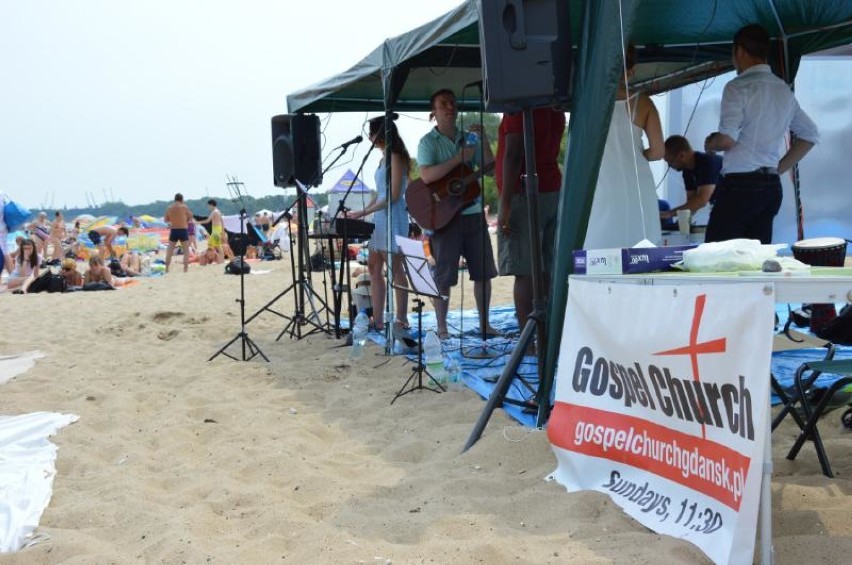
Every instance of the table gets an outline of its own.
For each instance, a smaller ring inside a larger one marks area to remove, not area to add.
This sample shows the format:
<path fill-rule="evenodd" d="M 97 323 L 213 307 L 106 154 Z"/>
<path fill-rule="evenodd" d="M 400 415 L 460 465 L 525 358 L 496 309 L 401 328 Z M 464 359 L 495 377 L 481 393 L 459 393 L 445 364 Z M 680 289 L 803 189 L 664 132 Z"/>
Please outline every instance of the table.
<path fill-rule="evenodd" d="M 777 303 L 823 303 L 852 302 L 852 269 L 846 268 L 821 267 L 811 269 L 811 275 L 786 276 L 760 273 L 749 273 L 744 276 L 739 273 L 654 273 L 627 275 L 570 275 L 568 280 L 580 280 L 596 282 L 603 284 L 667 285 L 675 286 L 688 284 L 711 285 L 752 282 L 764 284 L 767 292 L 773 292 Z M 760 531 L 761 563 L 767 565 L 772 563 L 771 534 L 771 478 L 772 474 L 771 425 L 766 430 L 763 476 L 760 501 Z"/>

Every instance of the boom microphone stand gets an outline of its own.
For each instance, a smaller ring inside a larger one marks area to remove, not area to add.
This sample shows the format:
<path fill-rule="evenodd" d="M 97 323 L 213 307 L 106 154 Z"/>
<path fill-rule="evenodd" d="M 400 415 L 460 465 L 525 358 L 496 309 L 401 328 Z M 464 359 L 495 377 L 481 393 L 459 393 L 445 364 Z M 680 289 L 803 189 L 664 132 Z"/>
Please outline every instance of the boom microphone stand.
<path fill-rule="evenodd" d="M 290 222 L 293 216 L 292 211 L 296 206 L 298 243 L 294 243 L 292 231 L 288 225 L 288 233 L 290 237 L 290 254 L 292 283 L 248 318 L 246 323 L 250 322 L 262 313 L 268 311 L 287 320 L 287 324 L 277 337 L 276 342 L 289 330 L 291 338 L 301 339 L 314 333 L 331 331 L 326 315 L 326 323 L 322 325 L 315 301 L 319 302 L 327 313 L 330 309 L 326 301 L 314 291 L 310 278 L 310 270 L 305 277 L 306 269 L 310 264 L 307 222 L 307 204 L 309 187 L 315 183 L 318 177 L 313 177 L 307 186 L 296 180 L 297 196 L 280 216 L 274 220 L 272 227 L 276 226 L 283 218 Z M 272 308 L 275 303 L 291 291 L 294 293 L 294 313 L 288 316 Z M 351 144 L 357 142 L 353 140 L 342 145 L 338 148 L 340 152 L 322 172 L 322 176 L 341 158 Z M 308 325 L 314 326 L 309 332 L 302 334 L 302 327 Z M 306 316 L 306 300 L 311 309 L 310 315 Z M 294 257 L 294 251 L 298 253 L 298 258 Z"/>
<path fill-rule="evenodd" d="M 240 360 L 247 361 L 259 355 L 268 363 L 269 360 L 247 333 L 246 328 L 247 321 L 245 315 L 245 271 L 243 267 L 245 263 L 245 253 L 247 236 L 246 221 L 247 217 L 243 195 L 244 187 L 243 183 L 236 180 L 236 177 L 228 177 L 227 187 L 232 196 L 232 200 L 240 202 L 242 206 L 240 212 L 240 231 L 241 241 L 238 247 L 240 263 L 240 298 L 236 300 L 240 306 L 240 332 L 207 360 L 211 361 L 222 354 L 236 361 Z M 241 343 L 241 358 L 237 358 L 226 351 L 238 339 Z"/>

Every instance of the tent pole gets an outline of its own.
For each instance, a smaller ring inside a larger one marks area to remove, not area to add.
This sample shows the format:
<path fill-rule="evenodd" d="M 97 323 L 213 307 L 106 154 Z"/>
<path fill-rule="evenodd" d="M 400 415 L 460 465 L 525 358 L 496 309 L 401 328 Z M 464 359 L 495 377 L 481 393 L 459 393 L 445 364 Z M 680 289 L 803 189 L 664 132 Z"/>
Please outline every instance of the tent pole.
<path fill-rule="evenodd" d="M 600 166 L 622 65 L 621 59 L 622 47 L 621 30 L 611 23 L 619 20 L 618 2 L 601 2 L 590 0 L 584 3 L 572 91 L 572 110 L 568 132 L 568 145 L 563 169 L 565 173 L 560 196 L 556 242 L 556 253 L 549 308 L 548 337 L 544 371 L 541 375 L 541 397 L 548 400 L 541 405 L 549 407 L 564 320 L 568 289 L 568 276 L 573 269 L 571 251 L 583 247 Z M 622 0 L 622 11 L 625 24 L 624 34 L 629 37 L 635 17 L 637 1 Z M 543 426 L 549 414 L 540 411 L 538 424 Z"/>
<path fill-rule="evenodd" d="M 793 91 L 794 89 L 794 79 L 791 72 L 788 38 L 782 21 L 780 17 L 776 6 L 774 0 L 768 0 L 772 12 L 779 30 L 781 44 L 782 48 L 780 56 L 782 60 L 780 65 L 784 80 Z M 796 215 L 797 237 L 798 241 L 804 239 L 803 212 L 803 206 L 801 198 L 801 191 L 798 164 L 795 164 L 791 171 L 793 186 L 795 217 Z"/>

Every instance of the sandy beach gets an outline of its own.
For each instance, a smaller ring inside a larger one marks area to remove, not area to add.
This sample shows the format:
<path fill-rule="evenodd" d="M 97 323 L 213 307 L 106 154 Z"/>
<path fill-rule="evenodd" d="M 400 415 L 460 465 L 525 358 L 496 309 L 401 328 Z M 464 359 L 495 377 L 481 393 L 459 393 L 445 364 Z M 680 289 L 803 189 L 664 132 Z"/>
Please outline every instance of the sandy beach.
<path fill-rule="evenodd" d="M 384 357 L 379 347 L 370 344 L 363 359 L 352 363 L 342 343 L 324 335 L 274 341 L 286 322 L 267 312 L 248 326 L 248 332 L 272 362 L 207 359 L 239 330 L 239 277 L 223 274 L 222 266 L 191 266 L 189 273 L 175 272 L 113 292 L 27 295 L 0 294 L 4 330 L 0 336 L 0 355 L 41 349 L 46 355 L 35 368 L 0 387 L 0 412 L 7 414 L 47 411 L 78 414 L 80 419 L 52 438 L 59 447 L 54 493 L 37 532 L 45 539 L 22 552 L 0 556 L 0 564 L 179 563 L 259 564 L 276 563 L 474 563 L 497 564 L 590 563 L 710 563 L 698 549 L 688 543 L 652 533 L 628 517 L 604 495 L 589 492 L 572 494 L 543 478 L 556 467 L 544 432 L 523 428 L 497 410 L 479 444 L 462 456 L 460 450 L 485 404 L 470 390 L 440 394 L 418 391 L 389 404 L 411 370 L 401 357 Z M 821 426 L 837 479 L 823 477 L 811 445 L 794 462 L 783 459 L 797 431 L 789 418 L 774 435 L 773 525 L 777 563 L 844 563 L 852 553 L 852 434 L 842 432 L 835 412 Z M 247 312 L 254 312 L 290 283 L 288 260 L 255 264 L 254 269 L 272 272 L 246 276 Z M 511 304 L 511 279 L 495 281 L 493 305 Z M 293 312 L 290 294 L 279 302 L 281 312 Z"/>

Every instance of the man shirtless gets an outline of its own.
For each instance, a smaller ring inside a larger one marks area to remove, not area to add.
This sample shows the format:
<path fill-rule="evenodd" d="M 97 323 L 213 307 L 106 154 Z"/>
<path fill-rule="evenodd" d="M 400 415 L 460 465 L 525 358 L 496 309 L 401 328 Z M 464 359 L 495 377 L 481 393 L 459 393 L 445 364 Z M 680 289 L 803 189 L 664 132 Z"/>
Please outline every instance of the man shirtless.
<path fill-rule="evenodd" d="M 185 204 L 181 193 L 177 193 L 174 198 L 174 202 L 167 208 L 164 217 L 164 221 L 170 226 L 169 242 L 166 253 L 165 266 L 165 272 L 169 271 L 172 256 L 175 246 L 179 241 L 183 255 L 183 268 L 184 272 L 188 272 L 189 258 L 190 252 L 188 242 L 189 242 L 188 227 L 189 222 L 192 218 L 191 212 L 187 205 Z"/>
<path fill-rule="evenodd" d="M 99 248 L 99 253 L 102 259 L 109 258 L 117 255 L 112 245 L 115 238 L 119 235 L 124 235 L 126 238 L 129 234 L 129 230 L 123 226 L 117 228 L 113 226 L 106 225 L 95 228 L 89 231 L 88 235 L 93 244 Z"/>

